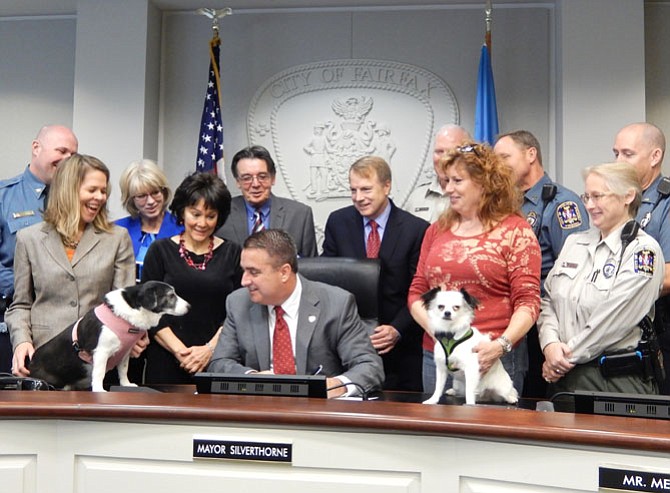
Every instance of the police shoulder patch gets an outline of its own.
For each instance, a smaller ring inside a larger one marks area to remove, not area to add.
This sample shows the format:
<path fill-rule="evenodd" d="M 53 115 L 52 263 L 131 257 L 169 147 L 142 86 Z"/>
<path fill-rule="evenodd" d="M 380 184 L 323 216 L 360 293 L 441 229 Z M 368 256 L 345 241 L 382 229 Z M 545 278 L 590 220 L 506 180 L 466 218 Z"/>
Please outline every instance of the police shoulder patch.
<path fill-rule="evenodd" d="M 654 273 L 655 263 L 655 252 L 647 248 L 641 248 L 635 252 L 634 259 L 634 272 L 648 276 L 652 277 Z"/>
<path fill-rule="evenodd" d="M 561 229 L 572 229 L 581 226 L 583 221 L 582 219 L 580 210 L 576 202 L 572 201 L 565 201 L 558 205 L 556 212 L 558 222 Z"/>

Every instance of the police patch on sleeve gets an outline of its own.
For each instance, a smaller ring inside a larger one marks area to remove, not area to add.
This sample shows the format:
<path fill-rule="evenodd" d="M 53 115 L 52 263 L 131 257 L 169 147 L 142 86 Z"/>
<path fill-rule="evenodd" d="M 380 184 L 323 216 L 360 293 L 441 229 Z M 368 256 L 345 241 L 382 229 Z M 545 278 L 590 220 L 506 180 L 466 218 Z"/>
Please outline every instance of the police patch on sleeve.
<path fill-rule="evenodd" d="M 538 216 L 537 212 L 533 211 L 531 211 L 526 217 L 526 219 L 528 223 L 531 227 L 534 227 L 537 222 Z"/>
<path fill-rule="evenodd" d="M 578 227 L 582 225 L 581 213 L 577 204 L 573 201 L 565 201 L 558 206 L 556 212 L 557 217 L 560 228 L 566 230 Z"/>
<path fill-rule="evenodd" d="M 635 252 L 634 261 L 634 268 L 635 272 L 641 274 L 649 276 L 653 276 L 654 270 L 655 256 L 655 252 L 647 248 L 643 248 Z"/>

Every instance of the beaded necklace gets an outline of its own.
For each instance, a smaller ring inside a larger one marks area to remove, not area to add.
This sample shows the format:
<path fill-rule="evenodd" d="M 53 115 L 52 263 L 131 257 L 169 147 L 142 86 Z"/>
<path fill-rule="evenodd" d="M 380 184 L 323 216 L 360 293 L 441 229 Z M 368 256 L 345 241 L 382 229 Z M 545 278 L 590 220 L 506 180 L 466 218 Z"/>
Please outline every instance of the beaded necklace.
<path fill-rule="evenodd" d="M 183 231 L 180 235 L 179 248 L 179 252 L 180 256 L 184 259 L 189 266 L 197 270 L 205 270 L 208 262 L 210 261 L 213 256 L 213 252 L 214 240 L 211 235 L 209 244 L 208 251 L 205 255 L 202 263 L 196 263 L 191 259 L 190 252 L 185 248 L 184 235 Z"/>

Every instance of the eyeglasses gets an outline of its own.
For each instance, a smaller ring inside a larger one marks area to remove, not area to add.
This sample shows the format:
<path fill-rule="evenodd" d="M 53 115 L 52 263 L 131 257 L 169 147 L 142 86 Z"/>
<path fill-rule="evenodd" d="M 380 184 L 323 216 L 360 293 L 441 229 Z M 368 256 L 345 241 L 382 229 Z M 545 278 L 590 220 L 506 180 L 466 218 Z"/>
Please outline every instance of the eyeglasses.
<path fill-rule="evenodd" d="M 474 153 L 477 157 L 481 157 L 476 145 L 468 144 L 469 145 L 465 145 L 456 147 L 456 150 L 461 153 Z"/>
<path fill-rule="evenodd" d="M 253 184 L 254 179 L 257 180 L 260 185 L 266 185 L 272 180 L 272 175 L 265 173 L 260 173 L 256 175 L 245 174 L 238 177 L 237 180 L 240 183 L 245 186 L 249 186 Z"/>
<path fill-rule="evenodd" d="M 595 204 L 599 203 L 604 197 L 615 194 L 612 192 L 609 192 L 605 193 L 597 193 L 589 194 L 583 193 L 580 197 L 584 204 L 587 205 L 590 199 L 594 204 Z"/>
<path fill-rule="evenodd" d="M 137 202 L 141 204 L 145 203 L 150 195 L 156 201 L 160 199 L 164 196 L 164 189 L 158 189 L 148 193 L 144 193 L 133 196 L 133 199 Z"/>

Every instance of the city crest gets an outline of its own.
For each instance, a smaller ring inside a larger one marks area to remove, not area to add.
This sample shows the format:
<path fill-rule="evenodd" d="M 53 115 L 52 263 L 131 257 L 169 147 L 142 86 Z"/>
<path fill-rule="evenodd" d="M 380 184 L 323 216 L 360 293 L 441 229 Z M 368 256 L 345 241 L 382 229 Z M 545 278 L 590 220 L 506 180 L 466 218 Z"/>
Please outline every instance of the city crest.
<path fill-rule="evenodd" d="M 416 66 L 394 62 L 374 60 L 335 60 L 297 66 L 272 76 L 257 91 L 250 106 L 247 122 L 249 143 L 266 146 L 275 158 L 278 170 L 275 192 L 308 204 L 312 207 L 319 236 L 331 211 L 351 204 L 348 180 L 348 169 L 353 162 L 362 156 L 375 155 L 384 158 L 392 168 L 393 176 L 392 199 L 402 208 L 413 188 L 430 180 L 433 174 L 432 143 L 434 132 L 443 124 L 459 122 L 458 106 L 450 88 L 434 74 Z"/>

